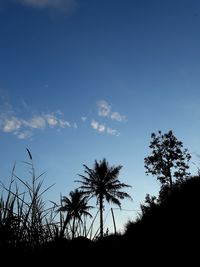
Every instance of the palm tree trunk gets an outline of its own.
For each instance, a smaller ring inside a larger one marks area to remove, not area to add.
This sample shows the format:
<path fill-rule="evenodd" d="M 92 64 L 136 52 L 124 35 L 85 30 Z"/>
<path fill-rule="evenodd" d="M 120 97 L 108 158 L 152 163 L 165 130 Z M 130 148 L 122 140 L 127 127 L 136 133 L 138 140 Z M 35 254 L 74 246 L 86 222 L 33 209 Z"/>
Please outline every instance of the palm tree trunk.
<path fill-rule="evenodd" d="M 115 218 L 114 215 L 113 208 L 111 208 L 112 217 L 113 221 L 114 228 L 114 232 L 115 236 L 117 231 L 116 230 L 116 228 Z"/>
<path fill-rule="evenodd" d="M 84 214 L 84 221 L 83 232 L 83 236 L 86 237 L 87 237 L 87 233 L 86 222 L 86 216 Z"/>
<path fill-rule="evenodd" d="M 70 219 L 70 215 L 68 214 L 67 213 L 66 218 L 64 222 L 63 226 L 60 233 L 60 238 L 63 238 L 64 237 L 64 233 L 68 223 Z"/>
<path fill-rule="evenodd" d="M 75 215 L 73 219 L 72 233 L 72 239 L 74 239 L 75 235 Z"/>
<path fill-rule="evenodd" d="M 99 198 L 100 202 L 100 237 L 102 240 L 103 236 L 103 197 L 104 196 L 100 195 L 100 200 Z"/>

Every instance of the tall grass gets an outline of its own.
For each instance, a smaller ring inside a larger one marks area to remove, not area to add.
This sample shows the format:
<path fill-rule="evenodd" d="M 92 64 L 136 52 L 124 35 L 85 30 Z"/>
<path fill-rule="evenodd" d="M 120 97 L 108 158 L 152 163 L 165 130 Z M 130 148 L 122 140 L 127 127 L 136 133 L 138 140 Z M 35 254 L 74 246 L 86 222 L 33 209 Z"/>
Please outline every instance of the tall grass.
<path fill-rule="evenodd" d="M 10 183 L 8 187 L 1 183 L 0 210 L 0 247 L 19 248 L 19 247 L 33 249 L 39 245 L 55 239 L 59 234 L 60 227 L 55 223 L 55 207 L 45 208 L 45 202 L 43 199 L 43 194 L 53 186 L 42 189 L 44 172 L 38 176 L 36 174 L 33 162 L 32 156 L 29 150 L 27 149 L 29 157 L 29 161 L 24 163 L 28 165 L 31 177 L 31 182 L 29 183 L 15 174 L 15 164 L 12 171 Z"/>
<path fill-rule="evenodd" d="M 68 218 L 69 214 L 64 214 L 62 211 L 58 212 L 62 206 L 62 194 L 60 197 L 60 204 L 50 201 L 51 205 L 47 209 L 44 199 L 45 194 L 53 185 L 43 189 L 43 179 L 45 172 L 41 173 L 40 175 L 36 175 L 36 171 L 34 166 L 33 159 L 31 152 L 27 148 L 28 160 L 23 162 L 28 168 L 28 177 L 25 179 L 16 174 L 16 162 L 13 167 L 9 184 L 5 185 L 0 180 L 0 249 L 19 248 L 23 250 L 33 250 L 48 242 L 63 238 L 72 239 L 74 229 L 76 234 L 76 237 L 81 236 L 88 238 L 93 239 L 98 235 L 99 228 L 96 233 L 93 233 L 94 222 L 97 216 L 98 211 L 92 221 L 88 223 L 87 216 L 83 216 L 83 220 L 79 219 L 75 229 L 71 226 L 71 222 Z"/>

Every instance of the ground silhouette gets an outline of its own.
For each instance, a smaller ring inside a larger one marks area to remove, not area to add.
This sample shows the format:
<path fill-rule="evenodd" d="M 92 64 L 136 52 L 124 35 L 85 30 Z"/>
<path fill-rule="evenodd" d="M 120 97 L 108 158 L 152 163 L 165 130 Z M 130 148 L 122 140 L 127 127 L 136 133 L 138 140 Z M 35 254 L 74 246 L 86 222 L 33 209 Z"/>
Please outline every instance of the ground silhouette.
<path fill-rule="evenodd" d="M 149 206 L 136 221 L 127 223 L 126 229 L 124 234 L 110 235 L 106 236 L 102 239 L 92 241 L 84 237 L 80 237 L 69 240 L 62 238 L 44 244 L 31 251 L 27 251 L 22 248 L 12 249 L 1 248 L 1 254 L 6 253 L 12 255 L 11 261 L 13 259 L 22 263 L 27 259 L 36 265 L 39 260 L 45 264 L 58 263 L 56 264 L 65 262 L 65 267 L 73 261 L 75 265 L 80 264 L 89 266 L 102 265 L 126 264 L 131 263 L 136 266 L 141 265 L 146 263 L 155 265 L 180 264 L 188 262 L 192 267 L 194 261 L 197 265 L 199 260 L 198 251 L 199 237 L 200 215 L 199 202 L 200 196 L 200 176 L 195 176 L 181 183 L 174 184 L 173 189 L 166 195 L 161 194 L 155 204 L 148 204 Z"/>

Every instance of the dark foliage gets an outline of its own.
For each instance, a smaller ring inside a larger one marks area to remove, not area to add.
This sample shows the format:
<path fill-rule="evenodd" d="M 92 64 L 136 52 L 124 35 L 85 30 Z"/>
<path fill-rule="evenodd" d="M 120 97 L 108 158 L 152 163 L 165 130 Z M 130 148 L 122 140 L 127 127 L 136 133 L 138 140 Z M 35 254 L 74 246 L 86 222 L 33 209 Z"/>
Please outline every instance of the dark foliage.
<path fill-rule="evenodd" d="M 194 262 L 198 263 L 198 245 L 200 234 L 199 228 L 200 222 L 199 210 L 200 196 L 200 176 L 195 176 L 181 183 L 174 184 L 172 191 L 168 192 L 167 196 L 161 199 L 147 196 L 146 201 L 143 207 L 141 217 L 135 222 L 130 222 L 127 224 L 125 234 L 121 235 L 110 235 L 96 241 L 92 241 L 84 237 L 79 237 L 72 240 L 62 239 L 58 239 L 47 243 L 40 246 L 34 250 L 26 251 L 22 249 L 8 251 L 16 256 L 14 261 L 26 258 L 35 264 L 39 261 L 46 264 L 50 263 L 62 264 L 64 259 L 68 265 L 73 261 L 75 265 L 80 264 L 89 266 L 109 264 L 114 265 L 135 263 L 137 267 L 147 263 L 150 265 L 182 264 L 189 261 L 191 267 Z"/>
<path fill-rule="evenodd" d="M 124 266 L 129 265 L 143 266 L 143 264 L 165 266 L 179 265 L 198 266 L 199 259 L 200 221 L 200 211 L 199 207 L 200 199 L 200 177 L 199 175 L 186 179 L 178 179 L 173 182 L 173 187 L 170 187 L 169 183 L 164 184 L 161 188 L 158 198 L 148 195 L 146 196 L 145 203 L 141 205 L 141 213 L 136 221 L 127 223 L 124 235 L 117 234 L 108 235 L 94 241 L 82 236 L 68 240 L 59 234 L 42 242 L 38 242 L 36 246 L 31 246 L 29 239 L 24 239 L 24 242 L 18 242 L 17 231 L 20 225 L 16 219 L 13 207 L 15 199 L 13 199 L 10 188 L 6 204 L 1 198 L 0 205 L 0 250 L 2 262 L 6 262 L 7 265 L 17 265 L 24 266 L 28 264 L 33 265 L 59 265 L 64 263 L 65 266 L 72 265 L 95 266 L 107 265 L 116 266 L 120 265 Z M 72 198 L 77 194 L 82 198 L 77 198 L 77 201 L 71 203 L 82 203 L 85 211 L 85 200 L 82 196 L 82 192 L 76 191 L 70 194 Z M 35 231 L 31 236 L 31 240 L 38 237 L 38 233 L 34 236 Z M 64 204 L 71 204 L 70 199 L 64 198 L 66 200 Z M 19 194 L 14 197 L 20 198 Z M 19 213 L 22 214 L 22 207 Z M 79 219 L 80 214 L 76 213 Z M 62 206 L 67 208 L 68 212 L 68 206 Z M 121 184 L 119 186 L 121 190 Z"/>
<path fill-rule="evenodd" d="M 84 164 L 85 171 L 85 175 L 78 175 L 83 179 L 76 182 L 81 183 L 80 189 L 84 192 L 86 196 L 92 197 L 96 197 L 100 212 L 100 237 L 103 238 L 103 215 L 104 203 L 105 199 L 108 203 L 112 203 L 119 206 L 121 209 L 121 200 L 128 198 L 132 200 L 131 196 L 127 193 L 121 190 L 132 186 L 120 182 L 118 178 L 120 171 L 122 167 L 121 165 L 117 166 L 110 166 L 104 157 L 103 161 L 99 161 L 99 162 L 95 160 L 94 167 L 90 168 Z"/>
<path fill-rule="evenodd" d="M 153 132 L 151 136 L 150 148 L 152 154 L 144 159 L 145 166 L 147 174 L 155 175 L 160 182 L 162 186 L 169 186 L 171 189 L 173 185 L 173 180 L 181 182 L 190 175 L 187 171 L 189 167 L 188 163 L 191 158 L 190 154 L 189 154 L 187 149 L 183 149 L 183 143 L 177 139 L 171 130 L 167 133 L 163 134 L 160 130 L 157 135 Z"/>
<path fill-rule="evenodd" d="M 142 217 L 135 222 L 129 222 L 126 227 L 126 231 L 125 235 L 127 242 L 132 243 L 134 249 L 139 252 L 143 251 L 147 254 L 153 255 L 156 257 L 162 257 L 167 260 L 174 259 L 182 261 L 190 259 L 197 259 L 197 244 L 199 243 L 200 233 L 199 224 L 200 226 L 200 210 L 199 206 L 200 200 L 200 176 L 195 176 L 181 183 L 175 183 L 173 187 L 172 191 L 166 190 L 167 194 L 164 198 L 163 195 L 156 200 L 147 196 L 146 203 L 143 207 L 141 216 Z"/>

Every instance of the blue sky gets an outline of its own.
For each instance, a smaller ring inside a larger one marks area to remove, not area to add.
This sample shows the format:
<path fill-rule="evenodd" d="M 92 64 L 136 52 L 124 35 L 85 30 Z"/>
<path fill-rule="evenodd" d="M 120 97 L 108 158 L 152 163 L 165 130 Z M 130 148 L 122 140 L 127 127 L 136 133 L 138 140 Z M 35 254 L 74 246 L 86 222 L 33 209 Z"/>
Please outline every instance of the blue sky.
<path fill-rule="evenodd" d="M 196 0 L 150 0 L 83 0 L 0 0 L 0 144 L 1 148 L 0 159 L 0 177 L 5 183 L 9 179 L 13 163 L 17 161 L 16 173 L 27 176 L 26 168 L 21 161 L 27 160 L 26 147 L 31 150 L 38 173 L 45 171 L 45 185 L 55 184 L 46 197 L 56 202 L 61 192 L 66 195 L 78 185 L 73 182 L 78 178 L 77 173 L 83 173 L 82 163 L 92 167 L 94 160 L 99 160 L 105 157 L 111 165 L 123 165 L 119 179 L 133 186 L 129 191 L 134 202 L 124 201 L 121 208 L 137 210 L 146 193 L 154 194 L 158 193 L 159 185 L 154 178 L 145 175 L 143 158 L 149 154 L 148 148 L 151 133 L 160 130 L 164 132 L 172 129 L 176 135 L 192 153 L 194 162 L 199 163 L 194 153 L 200 153 L 199 125 L 200 119 L 200 30 L 200 2 Z M 135 216 L 137 212 L 116 212 L 119 228 L 129 219 Z M 196 171 L 193 164 L 192 171 Z"/>

